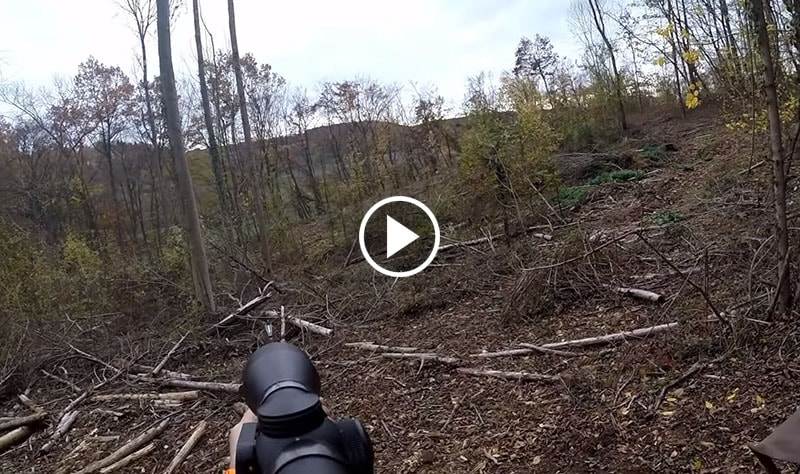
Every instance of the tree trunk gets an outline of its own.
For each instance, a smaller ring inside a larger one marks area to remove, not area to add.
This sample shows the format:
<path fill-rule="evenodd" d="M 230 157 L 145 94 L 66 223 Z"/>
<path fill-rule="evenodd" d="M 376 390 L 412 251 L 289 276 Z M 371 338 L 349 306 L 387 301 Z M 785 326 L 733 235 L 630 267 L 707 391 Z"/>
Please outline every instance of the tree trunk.
<path fill-rule="evenodd" d="M 219 151 L 210 108 L 210 103 L 205 71 L 204 57 L 200 25 L 200 18 L 198 0 L 193 0 L 193 12 L 195 39 L 198 67 L 198 73 L 203 114 L 205 127 L 208 137 L 208 149 L 209 153 L 220 205 L 221 212 L 225 214 L 227 210 L 223 177 L 221 169 Z"/>
<path fill-rule="evenodd" d="M 244 139 L 243 159 L 248 163 L 248 167 L 251 171 L 250 181 L 252 189 L 253 203 L 260 242 L 261 254 L 268 271 L 271 272 L 272 263 L 266 223 L 265 202 L 263 191 L 256 177 L 260 175 L 256 169 L 255 160 L 252 151 L 252 136 L 247 107 L 237 39 L 235 19 L 234 0 L 228 0 L 229 26 L 233 64 Z"/>
<path fill-rule="evenodd" d="M 785 277 L 783 265 L 789 265 L 786 256 L 788 249 L 788 234 L 786 212 L 786 182 L 784 162 L 780 114 L 776 84 L 776 75 L 772 55 L 772 50 L 766 22 L 764 5 L 762 0 L 751 0 L 749 5 L 751 17 L 756 33 L 758 46 L 763 65 L 764 82 L 763 87 L 765 93 L 769 126 L 770 150 L 773 172 L 772 182 L 775 206 L 776 257 L 779 264 L 778 273 L 777 304 L 776 308 L 778 312 L 784 313 L 790 310 L 791 303 L 790 280 L 787 268 Z"/>
<path fill-rule="evenodd" d="M 158 142 L 158 134 L 156 129 L 155 116 L 152 105 L 152 100 L 148 75 L 148 70 L 146 41 L 146 30 L 140 28 L 139 33 L 140 46 L 142 57 L 142 86 L 146 109 L 146 114 L 148 126 L 148 134 L 153 150 L 156 155 L 156 166 L 157 174 L 152 174 L 151 187 L 152 198 L 151 215 L 154 221 L 156 244 L 156 251 L 160 256 L 161 250 L 161 215 L 160 206 L 162 191 L 163 175 L 163 171 L 161 149 Z"/>
<path fill-rule="evenodd" d="M 618 114 L 621 127 L 623 131 L 628 129 L 627 121 L 624 106 L 622 91 L 621 77 L 618 70 L 614 49 L 606 33 L 604 21 L 603 17 L 603 13 L 597 0 L 589 0 L 590 7 L 595 25 L 603 40 L 610 56 L 614 78 L 615 93 L 617 101 Z"/>
<path fill-rule="evenodd" d="M 170 30 L 170 0 L 157 0 L 157 24 L 161 82 L 168 133 L 172 147 L 179 194 L 184 215 L 184 234 L 190 248 L 190 256 L 192 271 L 197 297 L 208 311 L 212 312 L 216 310 L 209 272 L 208 263 L 202 236 L 202 231 L 193 188 L 185 153 L 178 106 L 178 98 L 172 61 Z"/>

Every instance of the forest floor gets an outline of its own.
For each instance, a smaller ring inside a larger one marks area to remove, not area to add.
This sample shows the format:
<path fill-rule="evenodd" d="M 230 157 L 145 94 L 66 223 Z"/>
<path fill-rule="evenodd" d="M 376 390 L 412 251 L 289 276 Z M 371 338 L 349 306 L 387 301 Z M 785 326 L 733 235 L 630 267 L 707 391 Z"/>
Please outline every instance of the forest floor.
<path fill-rule="evenodd" d="M 768 318 L 776 274 L 770 235 L 769 165 L 746 169 L 765 158 L 760 139 L 753 155 L 750 136 L 728 130 L 715 110 L 699 111 L 687 120 L 663 115 L 645 120 L 614 150 L 632 153 L 643 178 L 634 182 L 606 183 L 587 188 L 585 200 L 559 218 L 551 214 L 551 241 L 524 234 L 508 242 L 502 239 L 445 253 L 421 276 L 395 282 L 377 277 L 365 263 L 342 267 L 346 254 L 337 254 L 329 274 L 299 273 L 264 305 L 234 326 L 207 336 L 189 336 L 169 359 L 164 369 L 191 374 L 202 381 L 237 382 L 248 353 L 266 340 L 264 310 L 286 310 L 335 330 L 332 336 L 293 333 L 293 341 L 310 352 L 322 376 L 325 404 L 333 417 L 358 417 L 366 424 L 375 447 L 377 473 L 757 472 L 759 468 L 746 444 L 760 440 L 796 409 L 800 383 L 800 317 Z M 158 322 L 145 322 L 112 350 L 95 346 L 75 347 L 100 359 L 99 363 L 68 349 L 45 370 L 71 380 L 77 388 L 43 376 L 32 382 L 27 396 L 49 414 L 49 425 L 80 392 L 104 379 L 110 380 L 81 404 L 75 426 L 46 454 L 39 452 L 53 428 L 46 429 L 0 456 L 2 472 L 73 472 L 103 457 L 162 420 L 169 420 L 150 453 L 118 472 L 162 472 L 200 421 L 207 420 L 209 428 L 178 472 L 220 472 L 228 454 L 227 431 L 240 418 L 233 408 L 238 394 L 204 390 L 197 399 L 172 404 L 147 400 L 96 400 L 95 394 L 175 392 L 161 381 L 132 377 L 132 363 L 156 365 L 177 339 L 158 338 Z M 539 353 L 497 358 L 472 357 L 482 352 L 520 348 L 519 343 L 542 344 L 607 334 L 678 321 L 675 329 L 648 337 L 592 347 L 565 349 L 579 354 L 574 357 Z M 385 359 L 380 354 L 344 345 L 356 341 L 417 348 L 460 360 L 455 364 Z M 552 375 L 548 381 L 514 381 L 463 374 L 456 366 Z M 612 291 L 617 286 L 644 289 L 664 296 L 657 304 Z M 16 398 L 0 405 L 0 418 L 32 413 Z M 703 289 L 731 326 L 709 319 L 715 312 L 693 284 Z M 791 191 L 790 215 L 800 209 Z M 702 369 L 680 379 L 699 362 Z"/>

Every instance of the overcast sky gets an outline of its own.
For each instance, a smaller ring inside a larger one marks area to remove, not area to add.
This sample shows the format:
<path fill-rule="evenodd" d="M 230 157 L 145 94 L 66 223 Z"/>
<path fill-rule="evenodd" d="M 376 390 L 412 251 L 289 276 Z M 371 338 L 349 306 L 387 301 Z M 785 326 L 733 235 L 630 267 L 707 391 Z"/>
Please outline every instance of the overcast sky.
<path fill-rule="evenodd" d="M 291 83 L 315 90 L 318 82 L 363 76 L 407 86 L 412 81 L 418 84 L 436 86 L 451 104 L 461 104 L 467 77 L 485 70 L 497 75 L 511 67 L 516 44 L 522 35 L 532 36 L 537 33 L 549 36 L 560 54 L 576 58 L 578 47 L 570 30 L 568 0 L 339 0 L 236 0 L 240 52 L 252 52 L 259 62 L 268 62 Z M 21 81 L 38 86 L 50 84 L 55 77 L 72 77 L 79 63 L 91 55 L 105 63 L 118 65 L 130 74 L 136 73 L 138 48 L 130 20 L 117 5 L 117 0 L 0 0 L 0 77 L 7 81 Z M 190 1 L 184 0 L 185 5 L 173 29 L 174 61 L 179 74 L 192 74 L 195 60 Z M 206 23 L 214 35 L 217 48 L 228 48 L 226 0 L 200 0 Z M 149 45 L 150 69 L 154 74 L 158 72 L 156 41 L 152 37 Z"/>

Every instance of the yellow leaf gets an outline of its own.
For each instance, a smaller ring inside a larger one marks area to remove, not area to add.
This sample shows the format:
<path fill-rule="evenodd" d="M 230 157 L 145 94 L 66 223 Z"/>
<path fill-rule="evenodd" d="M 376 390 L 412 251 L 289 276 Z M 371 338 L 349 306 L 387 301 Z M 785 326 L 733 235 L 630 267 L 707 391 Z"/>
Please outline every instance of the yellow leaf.
<path fill-rule="evenodd" d="M 763 408 L 765 405 L 765 399 L 759 395 L 757 393 L 755 397 L 756 404 L 759 408 Z"/>
<path fill-rule="evenodd" d="M 709 409 L 707 410 L 713 410 L 714 408 L 714 404 L 709 401 L 705 401 L 705 408 Z"/>
<path fill-rule="evenodd" d="M 736 398 L 738 394 L 739 388 L 735 388 L 730 394 L 726 396 L 726 400 L 730 403 L 732 403 Z"/>

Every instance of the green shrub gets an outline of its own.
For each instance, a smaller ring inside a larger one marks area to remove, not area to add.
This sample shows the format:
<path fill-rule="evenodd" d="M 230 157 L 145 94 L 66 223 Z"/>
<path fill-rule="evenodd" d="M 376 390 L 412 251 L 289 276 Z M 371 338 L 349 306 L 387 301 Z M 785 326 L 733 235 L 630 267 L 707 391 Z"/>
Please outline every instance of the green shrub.
<path fill-rule="evenodd" d="M 664 160 L 667 156 L 667 147 L 662 144 L 646 144 L 640 151 L 640 155 L 644 158 L 651 161 L 656 162 L 660 162 Z"/>
<path fill-rule="evenodd" d="M 575 186 L 571 187 L 560 188 L 556 198 L 556 202 L 563 207 L 570 208 L 577 206 L 585 202 L 589 190 L 589 186 Z"/>
<path fill-rule="evenodd" d="M 639 170 L 633 170 L 626 169 L 622 170 L 617 170 L 603 173 L 595 177 L 590 181 L 589 185 L 597 185 L 615 182 L 631 182 L 641 180 L 645 175 L 645 173 Z"/>

